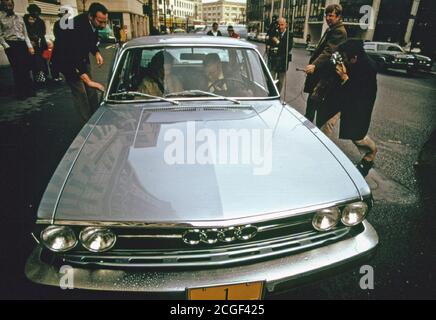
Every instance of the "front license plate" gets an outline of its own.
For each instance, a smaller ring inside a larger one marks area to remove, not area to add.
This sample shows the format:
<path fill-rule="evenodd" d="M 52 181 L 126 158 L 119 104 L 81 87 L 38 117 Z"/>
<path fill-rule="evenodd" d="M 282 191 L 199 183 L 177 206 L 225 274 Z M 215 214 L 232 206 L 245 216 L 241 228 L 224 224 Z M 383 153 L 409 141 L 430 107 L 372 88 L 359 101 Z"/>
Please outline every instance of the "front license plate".
<path fill-rule="evenodd" d="M 187 294 L 188 292 L 188 299 L 191 300 L 259 300 L 262 298 L 263 286 L 263 282 L 252 282 L 250 283 L 244 283 L 228 285 L 215 286 L 211 287 L 195 288 L 189 288 Z"/>

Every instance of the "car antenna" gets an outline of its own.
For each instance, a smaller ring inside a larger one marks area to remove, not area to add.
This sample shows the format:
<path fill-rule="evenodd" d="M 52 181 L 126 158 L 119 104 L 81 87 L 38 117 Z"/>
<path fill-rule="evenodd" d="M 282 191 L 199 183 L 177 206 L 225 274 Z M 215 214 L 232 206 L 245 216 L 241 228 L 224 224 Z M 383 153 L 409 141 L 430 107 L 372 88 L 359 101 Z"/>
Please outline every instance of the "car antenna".
<path fill-rule="evenodd" d="M 290 14 L 293 10 L 293 0 L 288 0 L 285 2 L 289 5 L 286 6 L 287 10 L 287 15 L 286 19 L 287 23 L 287 28 L 286 33 L 287 31 L 286 44 L 286 48 L 285 69 L 285 75 L 284 82 L 283 86 L 285 91 L 284 90 L 282 105 L 286 105 L 287 82 L 287 77 L 289 58 L 289 39 L 291 34 L 293 37 L 293 32 L 290 31 L 293 29 L 293 22 L 290 21 Z M 292 14 L 291 17 L 293 16 Z"/>

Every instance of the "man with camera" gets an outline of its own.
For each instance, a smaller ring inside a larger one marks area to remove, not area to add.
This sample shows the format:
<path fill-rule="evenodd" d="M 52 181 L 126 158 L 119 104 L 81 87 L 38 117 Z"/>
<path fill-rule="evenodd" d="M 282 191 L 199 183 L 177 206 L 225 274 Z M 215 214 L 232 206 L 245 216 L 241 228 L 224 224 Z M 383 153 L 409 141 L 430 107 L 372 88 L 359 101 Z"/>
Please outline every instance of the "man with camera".
<path fill-rule="evenodd" d="M 278 25 L 277 32 L 271 34 L 268 40 L 267 45 L 268 51 L 269 65 L 273 78 L 279 81 L 277 86 L 278 88 L 280 94 L 284 84 L 289 62 L 292 60 L 292 56 L 291 52 L 293 45 L 293 36 L 289 31 L 287 27 L 287 21 L 283 18 L 279 18 L 277 21 Z"/>
<path fill-rule="evenodd" d="M 320 121 L 325 120 L 320 129 L 327 135 L 331 136 L 338 120 L 341 118 L 339 139 L 344 139 L 351 140 L 364 155 L 360 163 L 357 167 L 363 176 L 366 176 L 373 165 L 377 152 L 377 148 L 375 142 L 367 135 L 369 128 L 373 109 L 376 98 L 377 91 L 376 66 L 369 56 L 365 53 L 362 40 L 350 39 L 338 47 L 338 52 L 333 55 L 331 60 L 339 86 L 327 94 L 326 102 L 318 112 L 317 118 L 320 117 Z"/>
<path fill-rule="evenodd" d="M 317 96 L 314 100 L 313 93 L 316 87 L 323 76 L 323 68 L 326 64 L 339 45 L 347 40 L 347 33 L 342 21 L 342 6 L 338 4 L 328 5 L 325 11 L 325 16 L 326 22 L 329 27 L 324 34 L 310 59 L 309 64 L 305 69 L 307 76 L 304 89 L 304 92 L 309 93 L 309 96 L 307 101 L 306 116 L 307 119 L 313 122 L 315 118 L 316 111 L 319 104 L 319 100 Z"/>

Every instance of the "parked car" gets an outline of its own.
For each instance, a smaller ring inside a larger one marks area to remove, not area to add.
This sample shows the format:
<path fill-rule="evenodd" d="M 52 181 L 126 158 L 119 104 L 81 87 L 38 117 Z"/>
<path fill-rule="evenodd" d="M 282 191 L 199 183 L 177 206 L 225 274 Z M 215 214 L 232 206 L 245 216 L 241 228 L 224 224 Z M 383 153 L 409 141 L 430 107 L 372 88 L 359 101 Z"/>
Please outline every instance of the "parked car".
<path fill-rule="evenodd" d="M 247 36 L 247 40 L 254 40 L 256 36 L 256 32 L 248 32 Z"/>
<path fill-rule="evenodd" d="M 268 39 L 267 33 L 258 33 L 256 37 L 256 40 L 260 42 L 266 42 Z"/>
<path fill-rule="evenodd" d="M 313 54 L 313 53 L 316 49 L 317 45 L 313 43 L 309 43 L 306 47 L 306 50 L 310 53 L 308 54 Z"/>
<path fill-rule="evenodd" d="M 422 55 L 406 52 L 398 45 L 393 43 L 377 42 L 365 42 L 364 47 L 365 51 L 374 59 L 378 66 L 379 70 L 396 69 L 406 70 L 409 73 L 414 73 L 420 70 L 431 71 L 433 63 L 431 58 Z"/>
<path fill-rule="evenodd" d="M 35 248 L 26 264 L 25 273 L 32 282 L 59 287 L 67 269 L 76 289 L 138 291 L 173 294 L 178 298 L 199 299 L 258 299 L 317 278 L 337 268 L 360 263 L 373 255 L 378 243 L 377 233 L 366 219 L 373 205 L 370 188 L 353 164 L 335 144 L 291 106 L 282 104 L 279 94 L 265 63 L 255 46 L 248 42 L 222 37 L 158 36 L 133 39 L 117 51 L 107 90 L 100 106 L 72 143 L 57 168 L 41 200 L 34 232 Z M 157 96 L 146 88 L 155 88 L 150 83 L 153 70 L 158 70 L 183 86 L 182 91 L 174 92 L 164 80 Z M 213 69 L 204 61 L 214 61 Z"/>
<path fill-rule="evenodd" d="M 181 28 L 178 28 L 174 29 L 173 33 L 177 34 L 181 34 L 186 33 L 186 30 Z"/>

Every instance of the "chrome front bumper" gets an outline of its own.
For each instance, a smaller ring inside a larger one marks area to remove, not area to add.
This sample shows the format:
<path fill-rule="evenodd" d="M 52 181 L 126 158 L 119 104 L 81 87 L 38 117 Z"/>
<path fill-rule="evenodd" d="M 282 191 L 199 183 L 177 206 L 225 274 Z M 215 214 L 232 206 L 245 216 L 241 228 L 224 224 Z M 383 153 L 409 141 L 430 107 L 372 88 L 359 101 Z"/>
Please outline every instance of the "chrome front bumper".
<path fill-rule="evenodd" d="M 350 264 L 354 264 L 369 257 L 374 253 L 379 241 L 377 233 L 368 222 L 364 220 L 363 224 L 364 230 L 356 236 L 328 245 L 288 256 L 245 265 L 192 271 L 184 269 L 178 271 L 160 270 L 143 271 L 136 269 L 131 270 L 97 269 L 89 269 L 82 267 L 74 267 L 70 273 L 73 277 L 74 288 L 92 290 L 119 291 L 160 293 L 182 293 L 191 287 L 202 287 L 233 283 L 241 283 L 259 281 L 265 281 L 266 294 L 314 279 L 324 272 Z M 37 246 L 26 263 L 25 272 L 27 278 L 36 283 L 59 287 L 64 275 L 59 272 L 59 268 L 42 262 L 40 258 L 42 248 Z"/>

